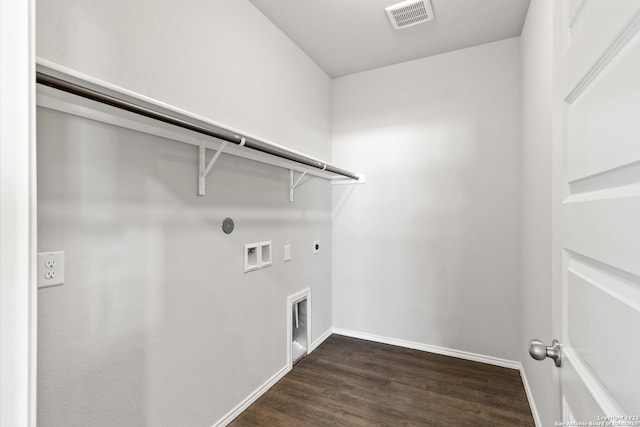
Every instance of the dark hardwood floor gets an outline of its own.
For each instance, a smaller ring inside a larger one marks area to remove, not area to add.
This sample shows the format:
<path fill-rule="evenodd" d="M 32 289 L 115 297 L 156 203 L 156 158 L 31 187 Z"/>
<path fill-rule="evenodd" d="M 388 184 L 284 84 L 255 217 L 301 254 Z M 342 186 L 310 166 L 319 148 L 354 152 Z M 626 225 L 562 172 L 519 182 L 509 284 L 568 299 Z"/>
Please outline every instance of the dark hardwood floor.
<path fill-rule="evenodd" d="M 336 335 L 332 335 L 311 354 L 294 366 L 291 371 L 236 419 L 230 426 L 480 426 L 535 426 L 518 371 L 440 355 Z"/>

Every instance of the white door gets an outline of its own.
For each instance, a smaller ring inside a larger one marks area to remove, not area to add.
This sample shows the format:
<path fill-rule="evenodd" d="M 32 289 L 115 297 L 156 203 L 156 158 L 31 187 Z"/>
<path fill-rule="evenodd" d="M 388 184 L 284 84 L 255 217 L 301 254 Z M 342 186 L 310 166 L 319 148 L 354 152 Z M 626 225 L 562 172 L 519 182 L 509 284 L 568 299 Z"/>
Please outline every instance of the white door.
<path fill-rule="evenodd" d="M 554 332 L 564 347 L 562 365 L 557 371 L 559 421 L 609 421 L 603 417 L 626 416 L 631 417 L 608 425 L 640 425 L 640 0 L 557 0 L 554 13 L 556 46 L 554 84 L 554 139 L 559 157 L 554 180 L 556 195 L 554 237 L 556 258 L 554 288 Z"/>

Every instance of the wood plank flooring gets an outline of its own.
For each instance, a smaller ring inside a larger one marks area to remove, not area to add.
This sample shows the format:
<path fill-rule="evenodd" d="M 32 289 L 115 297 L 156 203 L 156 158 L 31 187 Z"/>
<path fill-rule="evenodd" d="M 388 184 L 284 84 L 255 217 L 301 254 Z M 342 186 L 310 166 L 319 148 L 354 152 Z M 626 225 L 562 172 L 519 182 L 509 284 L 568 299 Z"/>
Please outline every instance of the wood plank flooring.
<path fill-rule="evenodd" d="M 535 426 L 518 371 L 440 355 L 336 335 L 332 335 L 312 353 L 301 361 L 281 380 L 229 425 L 234 427 L 249 426 L 462 426 Z"/>

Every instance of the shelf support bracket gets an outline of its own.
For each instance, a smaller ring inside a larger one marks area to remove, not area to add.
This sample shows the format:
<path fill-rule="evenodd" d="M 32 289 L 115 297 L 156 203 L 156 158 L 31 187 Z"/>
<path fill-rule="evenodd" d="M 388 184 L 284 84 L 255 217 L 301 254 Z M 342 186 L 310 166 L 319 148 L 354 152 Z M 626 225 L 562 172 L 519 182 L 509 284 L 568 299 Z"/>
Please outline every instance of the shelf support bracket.
<path fill-rule="evenodd" d="M 294 201 L 294 193 L 295 189 L 299 186 L 301 181 L 306 174 L 307 174 L 307 170 L 304 170 L 302 174 L 298 177 L 298 178 L 294 183 L 294 173 L 293 169 L 290 169 L 290 186 L 289 197 L 289 201 L 292 202 Z"/>
<path fill-rule="evenodd" d="M 206 165 L 206 148 L 204 144 L 199 145 L 199 184 L 198 195 L 203 197 L 206 193 L 206 177 L 209 173 L 220 156 L 228 143 L 227 141 L 223 141 L 210 161 Z"/>

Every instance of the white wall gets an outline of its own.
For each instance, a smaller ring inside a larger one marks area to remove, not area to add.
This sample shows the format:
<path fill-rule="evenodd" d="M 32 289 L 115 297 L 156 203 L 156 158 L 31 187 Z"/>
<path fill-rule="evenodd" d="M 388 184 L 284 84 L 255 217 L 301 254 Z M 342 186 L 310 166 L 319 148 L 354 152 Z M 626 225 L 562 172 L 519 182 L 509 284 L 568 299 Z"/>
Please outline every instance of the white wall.
<path fill-rule="evenodd" d="M 553 388 L 552 376 L 553 364 L 537 362 L 528 355 L 528 341 L 536 337 L 548 343 L 552 342 L 551 277 L 552 164 L 552 104 L 553 2 L 549 0 L 532 0 L 521 37 L 522 101 L 523 122 L 522 211 L 521 332 L 518 357 L 522 362 L 543 425 L 554 425 L 552 393 L 548 392 Z"/>
<path fill-rule="evenodd" d="M 40 108 L 38 112 L 38 189 L 39 251 L 66 250 L 66 284 L 39 290 L 39 342 L 38 413 L 40 426 L 204 426 L 213 424 L 286 364 L 286 296 L 310 286 L 313 293 L 313 341 L 331 327 L 331 191 L 328 182 L 312 177 L 297 190 L 295 204 L 288 203 L 288 171 L 224 155 L 208 178 L 207 197 L 197 197 L 197 151 L 195 147 Z M 188 7 L 174 1 L 85 1 L 51 0 L 38 2 L 38 56 L 317 156 L 330 157 L 330 81 L 326 75 L 247 1 L 191 1 Z M 242 244 L 272 239 L 274 246 L 273 267 L 243 275 Z M 237 221 L 232 235 L 222 234 L 221 223 L 226 216 Z M 283 244 L 292 244 L 293 263 L 282 263 Z M 321 254 L 311 255 L 311 242 L 319 238 L 323 243 Z"/>
<path fill-rule="evenodd" d="M 336 186 L 333 192 L 333 314 L 336 327 L 514 360 L 519 359 L 519 283 L 520 121 L 519 38 L 498 42 L 400 64 L 337 79 L 333 85 L 333 161 L 366 173 L 367 184 L 350 187 Z"/>
<path fill-rule="evenodd" d="M 44 58 L 225 124 L 330 161 L 327 129 L 330 125 L 329 79 L 324 72 L 247 0 L 190 1 L 188 7 L 182 2 L 163 0 L 112 0 L 107 2 L 95 0 L 39 0 L 37 4 L 37 55 Z"/>

